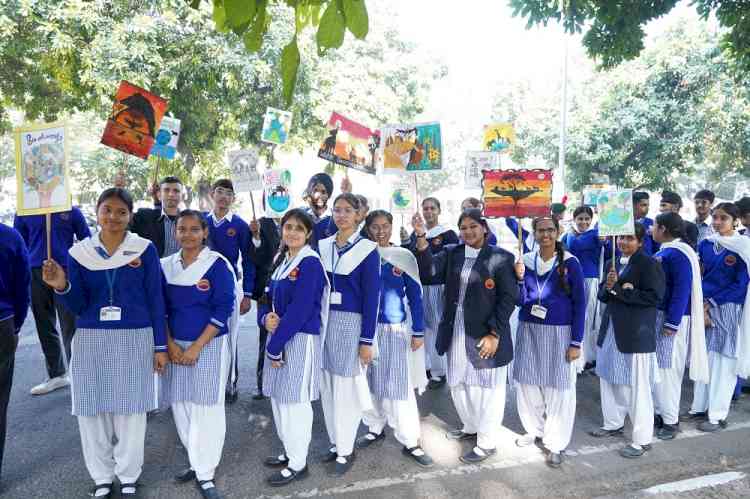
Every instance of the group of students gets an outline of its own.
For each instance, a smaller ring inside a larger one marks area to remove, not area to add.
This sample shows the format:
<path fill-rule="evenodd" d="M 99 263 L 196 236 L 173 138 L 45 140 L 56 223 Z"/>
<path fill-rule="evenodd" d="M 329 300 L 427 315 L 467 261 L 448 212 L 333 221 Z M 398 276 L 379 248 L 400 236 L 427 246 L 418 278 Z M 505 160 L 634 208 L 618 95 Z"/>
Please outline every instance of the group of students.
<path fill-rule="evenodd" d="M 283 452 L 263 462 L 276 470 L 266 481 L 276 487 L 305 477 L 313 420 L 312 402 L 320 398 L 330 445 L 323 458 L 334 476 L 343 476 L 353 465 L 356 450 L 363 450 L 384 438 L 386 424 L 391 427 L 405 457 L 424 467 L 434 463 L 422 447 L 416 394 L 447 384 L 462 426 L 445 434 L 447 438 L 475 444 L 460 460 L 476 464 L 496 454 L 509 377 L 515 387 L 519 417 L 526 433 L 515 444 L 539 446 L 551 467 L 560 467 L 574 427 L 577 377 L 588 366 L 600 377 L 603 425 L 590 433 L 598 438 L 621 435 L 626 415 L 633 424 L 632 442 L 621 450 L 623 457 L 639 457 L 649 450 L 655 424 L 658 438 L 675 438 L 680 419 L 700 421 L 699 429 L 712 432 L 724 427 L 738 376 L 750 375 L 750 308 L 746 306 L 750 239 L 735 232 L 739 222 L 750 222 L 750 199 L 712 206 L 713 195 L 704 190 L 695 197 L 707 206 L 694 225 L 679 217 L 680 196 L 665 191 L 657 220 L 647 219 L 648 194 L 635 192 L 636 234 L 617 238 L 616 249 L 599 237 L 591 208 L 577 207 L 571 232 L 560 229 L 564 206 L 556 205 L 550 215 L 534 219 L 528 231 L 516 219 L 506 221 L 526 250 L 520 258 L 500 247 L 475 198 L 464 201 L 456 232 L 439 223 L 440 201 L 427 197 L 411 221 L 413 233 L 401 232 L 401 245 L 392 245 L 393 216 L 385 210 L 369 211 L 364 197 L 352 194 L 348 179 L 326 215 L 334 184 L 326 173 L 312 176 L 305 194 L 309 207 L 289 210 L 280 220 L 263 218 L 248 224 L 230 211 L 234 193 L 230 180 L 220 180 L 213 187 L 214 211 L 177 210 L 170 195 L 162 195 L 161 208 L 133 213 L 133 199 L 124 188 L 107 188 L 96 201 L 99 233 L 72 246 L 65 262 L 45 259 L 40 276 L 76 320 L 69 367 L 73 414 L 78 417 L 84 460 L 94 483 L 94 497 L 110 497 L 118 480 L 122 497 L 136 497 L 142 470 L 147 412 L 170 406 L 181 442 L 187 450 L 190 467 L 176 476 L 177 482 L 195 482 L 205 498 L 220 497 L 214 479 L 226 433 L 224 402 L 236 399 L 238 324 L 255 298 L 260 336 L 259 387 L 269 399 Z M 687 354 L 695 388 L 690 413 L 678 414 Z M 368 431 L 357 439 L 360 421 Z M 690 234 L 702 238 L 695 250 Z"/>

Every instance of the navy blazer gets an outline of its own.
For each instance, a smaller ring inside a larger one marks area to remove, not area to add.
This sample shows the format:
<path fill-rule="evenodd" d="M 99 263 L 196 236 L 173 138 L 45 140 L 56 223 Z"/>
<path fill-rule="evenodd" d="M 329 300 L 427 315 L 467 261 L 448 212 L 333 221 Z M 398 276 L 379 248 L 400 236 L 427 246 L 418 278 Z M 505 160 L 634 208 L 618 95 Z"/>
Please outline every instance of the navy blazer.
<path fill-rule="evenodd" d="M 258 219 L 260 234 L 261 246 L 256 248 L 251 239 L 250 246 L 250 256 L 256 269 L 255 288 L 253 294 L 253 299 L 259 300 L 263 295 L 268 279 L 273 260 L 278 251 L 280 244 L 280 230 L 273 219 L 266 217 L 262 217 Z"/>
<path fill-rule="evenodd" d="M 665 277 L 659 261 L 639 250 L 631 256 L 625 272 L 620 276 L 612 290 L 606 290 L 606 274 L 612 266 L 611 260 L 605 264 L 605 280 L 600 286 L 598 297 L 606 305 L 602 318 L 597 344 L 601 347 L 605 338 L 610 320 L 612 320 L 617 348 L 621 353 L 648 353 L 656 351 L 656 336 L 655 329 L 657 306 L 661 303 L 665 290 Z M 619 273 L 622 267 L 618 259 L 617 268 Z"/>
<path fill-rule="evenodd" d="M 472 268 L 464 301 L 464 315 L 465 333 L 467 337 L 467 356 L 475 368 L 494 368 L 506 365 L 513 359 L 513 348 L 509 320 L 518 299 L 518 289 L 514 268 L 514 256 L 504 249 L 485 243 Z M 415 251 L 423 285 L 445 284 L 444 311 L 440 322 L 436 343 L 437 352 L 442 355 L 451 348 L 455 318 L 461 282 L 460 277 L 465 260 L 465 244 L 447 245 L 444 250 L 433 255 L 431 251 Z M 498 350 L 493 358 L 480 360 L 476 346 L 477 340 L 488 334 L 494 330 L 499 338 Z"/>
<path fill-rule="evenodd" d="M 161 206 L 153 209 L 149 208 L 141 208 L 133 215 L 130 230 L 140 236 L 151 241 L 154 245 L 160 258 L 163 257 L 166 245 L 165 240 L 165 232 L 163 214 Z"/>

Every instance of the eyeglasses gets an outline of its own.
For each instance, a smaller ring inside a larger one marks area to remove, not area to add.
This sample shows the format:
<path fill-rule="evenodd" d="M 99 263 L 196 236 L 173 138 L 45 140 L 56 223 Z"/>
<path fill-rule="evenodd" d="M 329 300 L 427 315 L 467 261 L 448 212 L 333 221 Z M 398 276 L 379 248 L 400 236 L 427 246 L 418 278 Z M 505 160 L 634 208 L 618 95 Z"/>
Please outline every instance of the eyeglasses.
<path fill-rule="evenodd" d="M 219 187 L 218 187 L 214 189 L 214 194 L 227 196 L 229 197 L 233 197 L 234 195 L 234 191 L 232 190 Z"/>

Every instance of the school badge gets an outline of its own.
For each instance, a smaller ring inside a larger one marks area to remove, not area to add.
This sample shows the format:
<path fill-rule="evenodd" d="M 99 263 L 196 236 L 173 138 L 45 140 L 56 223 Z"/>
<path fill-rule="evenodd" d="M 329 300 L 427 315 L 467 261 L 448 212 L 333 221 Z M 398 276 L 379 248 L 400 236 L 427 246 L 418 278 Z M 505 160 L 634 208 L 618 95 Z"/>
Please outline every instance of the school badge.
<path fill-rule="evenodd" d="M 724 262 L 727 266 L 733 266 L 735 265 L 737 261 L 735 256 L 733 255 L 729 255 L 725 257 Z"/>
<path fill-rule="evenodd" d="M 235 228 L 229 228 L 226 232 L 227 236 L 232 237 L 236 236 L 236 232 L 237 233 Z"/>
<path fill-rule="evenodd" d="M 295 268 L 291 270 L 288 276 L 289 280 L 291 281 L 295 281 L 298 279 L 299 275 L 300 272 L 298 267 L 295 267 Z"/>
<path fill-rule="evenodd" d="M 489 278 L 486 281 L 485 279 L 484 285 L 486 289 L 491 290 L 495 288 L 495 283 L 493 279 Z"/>
<path fill-rule="evenodd" d="M 200 279 L 196 284 L 196 288 L 201 291 L 205 292 L 210 290 L 210 281 L 207 279 Z"/>
<path fill-rule="evenodd" d="M 129 262 L 128 265 L 129 266 L 132 268 L 137 268 L 141 266 L 142 264 L 142 262 L 140 258 L 135 258 L 135 259 Z"/>
<path fill-rule="evenodd" d="M 399 277 L 402 275 L 403 271 L 397 267 L 394 266 L 393 269 L 393 275 L 397 277 Z"/>

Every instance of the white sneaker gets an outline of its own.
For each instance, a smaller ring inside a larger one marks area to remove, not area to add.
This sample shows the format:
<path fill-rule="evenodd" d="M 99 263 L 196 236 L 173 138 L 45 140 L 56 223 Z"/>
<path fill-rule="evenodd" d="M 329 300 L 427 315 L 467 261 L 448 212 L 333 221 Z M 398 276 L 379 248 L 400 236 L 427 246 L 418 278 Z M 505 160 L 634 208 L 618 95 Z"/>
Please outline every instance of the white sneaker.
<path fill-rule="evenodd" d="M 43 395 L 49 393 L 58 389 L 66 387 L 70 385 L 70 381 L 67 375 L 61 376 L 49 379 L 43 383 L 40 384 L 33 387 L 29 392 L 33 395 Z"/>

